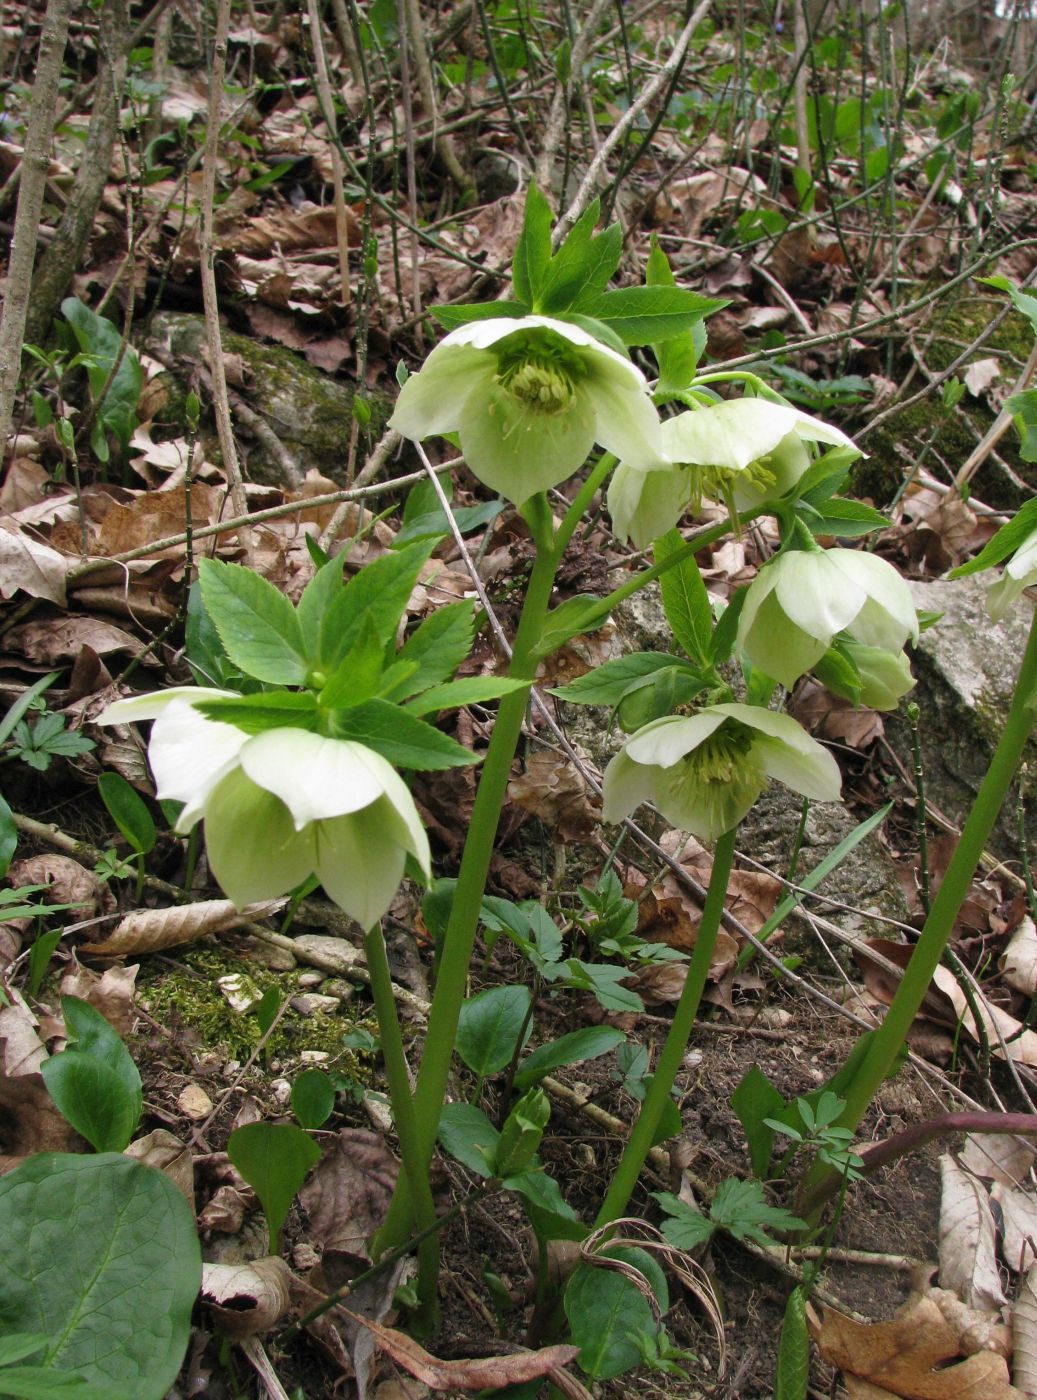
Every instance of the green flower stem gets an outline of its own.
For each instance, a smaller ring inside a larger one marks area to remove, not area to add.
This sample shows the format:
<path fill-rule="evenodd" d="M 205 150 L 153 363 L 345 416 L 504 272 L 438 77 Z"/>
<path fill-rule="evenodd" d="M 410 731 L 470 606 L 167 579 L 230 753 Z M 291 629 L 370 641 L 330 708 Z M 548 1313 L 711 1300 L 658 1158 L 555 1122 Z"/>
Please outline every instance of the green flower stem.
<path fill-rule="evenodd" d="M 685 983 L 647 1094 L 595 1223 L 595 1228 L 601 1228 L 623 1215 L 646 1158 L 655 1141 L 661 1117 L 686 1051 L 712 960 L 733 861 L 736 832 L 735 828 L 719 838 L 715 847 L 712 870 L 701 921 Z"/>
<path fill-rule="evenodd" d="M 689 388 L 694 389 L 702 385 L 718 382 L 726 382 L 741 381 L 760 391 L 768 397 L 774 391 L 756 374 L 749 371 L 739 371 L 733 370 L 700 375 L 696 376 Z"/>
<path fill-rule="evenodd" d="M 994 825 L 1018 768 L 1034 722 L 1032 706 L 1037 689 L 1037 617 L 1035 613 L 1004 729 L 901 982 L 880 1027 L 869 1033 L 868 1049 L 845 1095 L 846 1104 L 837 1126 L 853 1130 L 894 1065 L 931 982 Z M 809 1212 L 828 1196 L 831 1170 L 816 1160 L 801 1185 L 798 1212 L 809 1220 Z"/>
<path fill-rule="evenodd" d="M 402 1035 L 381 926 L 377 924 L 365 934 L 363 943 L 380 1035 L 380 1042 L 405 1177 L 409 1184 L 417 1227 L 425 1235 L 419 1245 L 419 1296 L 424 1309 L 434 1311 L 436 1298 L 434 1285 L 438 1266 L 438 1237 L 434 1229 L 436 1214 L 429 1181 L 426 1161 L 422 1160 L 415 1110 Z M 431 1292 L 422 1292 L 421 1283 L 426 1277 L 432 1280 Z"/>
<path fill-rule="evenodd" d="M 589 507 L 595 494 L 617 462 L 617 457 L 605 452 L 592 469 L 568 509 L 559 527 L 555 540 L 555 551 L 560 558 L 577 526 Z"/>
<path fill-rule="evenodd" d="M 529 688 L 525 687 L 502 698 L 479 781 L 436 980 L 424 1050 L 414 1096 L 417 1138 L 416 1159 L 427 1176 L 446 1090 L 461 1006 L 464 998 L 481 905 L 500 816 L 528 702 Z M 537 553 L 515 641 L 509 676 L 532 682 L 536 666 L 535 649 L 548 610 L 558 558 L 556 549 Z M 376 1237 L 374 1248 L 378 1251 L 399 1246 L 412 1232 L 414 1210 L 407 1175 L 398 1182 L 386 1221 Z"/>

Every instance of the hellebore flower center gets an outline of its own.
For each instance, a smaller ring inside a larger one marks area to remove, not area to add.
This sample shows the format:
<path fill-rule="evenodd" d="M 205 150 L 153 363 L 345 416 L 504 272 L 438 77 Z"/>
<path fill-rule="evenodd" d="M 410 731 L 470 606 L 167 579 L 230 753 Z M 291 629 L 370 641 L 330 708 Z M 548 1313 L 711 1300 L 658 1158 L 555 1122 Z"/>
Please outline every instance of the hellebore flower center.
<path fill-rule="evenodd" d="M 548 415 L 562 414 L 569 411 L 576 397 L 576 385 L 583 376 L 580 362 L 559 348 L 545 345 L 540 347 L 510 348 L 499 353 L 497 380 L 500 386 L 531 411 Z"/>

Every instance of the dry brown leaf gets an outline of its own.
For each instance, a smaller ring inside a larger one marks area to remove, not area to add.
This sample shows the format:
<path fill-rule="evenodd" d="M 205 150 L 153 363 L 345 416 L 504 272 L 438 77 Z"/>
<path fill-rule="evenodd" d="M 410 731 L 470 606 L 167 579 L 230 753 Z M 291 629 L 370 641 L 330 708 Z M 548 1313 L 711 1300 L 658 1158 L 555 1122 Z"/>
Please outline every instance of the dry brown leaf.
<path fill-rule="evenodd" d="M 850 1375 L 902 1400 L 1026 1400 L 1024 1394 L 1010 1386 L 1005 1358 L 986 1351 L 955 1362 L 960 1353 L 955 1334 L 932 1299 L 915 1298 L 889 1323 L 861 1324 L 826 1308 L 820 1325 L 812 1318 L 811 1332 L 825 1360 L 845 1373 L 849 1382 Z M 870 1392 L 857 1388 L 856 1394 L 866 1397 Z"/>
<path fill-rule="evenodd" d="M 28 623 L 9 632 L 6 641 L 12 648 L 21 652 L 30 660 L 49 666 L 77 658 L 84 647 L 88 647 L 99 656 L 124 651 L 136 656 L 143 651 L 143 642 L 119 627 L 97 618 L 78 615 L 67 616 Z M 157 658 L 149 657 L 146 661 L 154 665 L 160 664 Z"/>
<path fill-rule="evenodd" d="M 850 701 L 831 693 L 820 683 L 808 681 L 797 690 L 791 711 L 812 733 L 818 733 L 831 741 L 844 743 L 854 749 L 862 749 L 884 735 L 884 721 L 879 713 L 864 706 L 854 706 Z"/>
<path fill-rule="evenodd" d="M 971 1134 L 966 1137 L 959 1159 L 963 1167 L 974 1175 L 1009 1185 L 1015 1185 L 1022 1182 L 1037 1156 L 1037 1145 L 1014 1134 Z"/>
<path fill-rule="evenodd" d="M 999 1317 L 973 1309 L 959 1299 L 957 1295 L 947 1289 L 931 1287 L 926 1290 L 925 1296 L 935 1302 L 942 1315 L 954 1331 L 961 1352 L 966 1356 L 981 1351 L 993 1351 L 1009 1360 L 1012 1352 L 1011 1329 L 1001 1322 Z"/>
<path fill-rule="evenodd" d="M 9 998 L 9 1004 L 0 1008 L 0 1073 L 9 1078 L 37 1073 L 47 1056 L 47 1051 L 38 1033 L 39 1023 L 20 994 L 14 988 L 5 993 Z"/>
<path fill-rule="evenodd" d="M 222 1330 L 231 1338 L 238 1339 L 264 1332 L 275 1326 L 288 1311 L 290 1304 L 289 1284 L 290 1270 L 284 1260 L 277 1256 L 267 1256 L 246 1264 L 228 1265 L 204 1263 L 202 1269 L 201 1299 L 210 1306 Z"/>
<path fill-rule="evenodd" d="M 1013 1380 L 1019 1389 L 1032 1399 L 1037 1393 L 1037 1269 L 1031 1268 L 1021 1280 L 1017 1289 L 1012 1317 L 1013 1349 Z"/>
<path fill-rule="evenodd" d="M 445 1361 L 437 1359 L 406 1334 L 344 1309 L 348 1316 L 371 1332 L 378 1347 L 397 1364 L 434 1390 L 474 1390 L 503 1387 L 542 1377 L 564 1366 L 578 1354 L 578 1348 L 570 1345 L 555 1345 L 534 1351 L 518 1352 L 503 1356 Z"/>
<path fill-rule="evenodd" d="M 547 750 L 541 750 L 530 755 L 526 762 L 524 773 L 508 782 L 508 796 L 511 801 L 540 819 L 562 842 L 585 841 L 596 831 L 601 819 L 600 805 L 589 791 L 585 780 L 571 760 Z"/>
<path fill-rule="evenodd" d="M 184 1194 L 193 1211 L 195 1206 L 193 1153 L 171 1133 L 164 1129 L 156 1129 L 128 1145 L 124 1154 L 164 1172 Z"/>
<path fill-rule="evenodd" d="M 976 397 L 983 396 L 1000 375 L 1001 369 L 999 360 L 992 357 L 986 357 L 972 362 L 963 377 L 964 383 L 970 394 Z"/>
<path fill-rule="evenodd" d="M 75 907 L 63 913 L 65 917 L 80 920 L 111 911 L 115 906 L 115 899 L 108 887 L 93 871 L 89 870 L 70 857 L 58 854 L 44 854 L 13 862 L 7 873 L 8 882 L 15 887 L 28 884 L 38 884 L 48 887 L 39 897 L 53 903 L 68 904 Z"/>
<path fill-rule="evenodd" d="M 135 983 L 139 965 L 106 969 L 101 976 L 75 963 L 73 970 L 66 972 L 61 981 L 60 990 L 62 996 L 74 996 L 86 1001 L 106 1018 L 123 1039 L 132 1032 L 136 1019 L 135 996 Z"/>
<path fill-rule="evenodd" d="M 940 1159 L 942 1192 L 939 1231 L 940 1286 L 954 1292 L 973 1309 L 997 1312 L 1006 1302 L 996 1260 L 996 1227 L 987 1193 L 982 1184 L 965 1171 L 950 1154 L 943 1154 Z"/>
<path fill-rule="evenodd" d="M 12 532 L 0 522 L 0 597 L 9 598 L 20 589 L 31 596 L 44 598 L 62 607 L 66 606 L 66 579 L 73 560 L 26 535 Z"/>
<path fill-rule="evenodd" d="M 313 1239 L 325 1250 L 338 1250 L 369 1262 L 367 1242 L 382 1223 L 396 1182 L 398 1165 L 382 1138 L 377 1134 L 355 1129 L 344 1129 L 330 1145 L 300 1191 L 299 1199 L 308 1216 Z"/>
<path fill-rule="evenodd" d="M 1005 981 L 1010 987 L 1026 996 L 1033 996 L 1037 991 L 1037 927 L 1027 914 L 1020 921 L 999 959 L 999 968 Z"/>
<path fill-rule="evenodd" d="M 210 900 L 182 906 L 136 910 L 121 921 L 108 938 L 101 942 L 81 945 L 80 951 L 91 956 L 116 957 L 152 952 L 179 945 L 235 927 L 243 921 L 265 917 L 283 904 L 284 900 L 268 901 L 240 912 L 230 900 Z"/>
<path fill-rule="evenodd" d="M 1026 1273 L 1037 1260 L 1037 1199 L 1032 1190 L 995 1183 L 991 1189 L 991 1198 L 1000 1205 L 1003 1224 L 1003 1234 L 1001 1244 L 1001 1254 L 1008 1266 L 1015 1272 Z"/>
<path fill-rule="evenodd" d="M 26 1157 L 41 1152 L 78 1152 L 88 1150 L 87 1144 L 75 1131 L 55 1106 L 39 1073 L 28 1073 L 12 1078 L 0 1078 L 0 1171 L 10 1170 Z"/>

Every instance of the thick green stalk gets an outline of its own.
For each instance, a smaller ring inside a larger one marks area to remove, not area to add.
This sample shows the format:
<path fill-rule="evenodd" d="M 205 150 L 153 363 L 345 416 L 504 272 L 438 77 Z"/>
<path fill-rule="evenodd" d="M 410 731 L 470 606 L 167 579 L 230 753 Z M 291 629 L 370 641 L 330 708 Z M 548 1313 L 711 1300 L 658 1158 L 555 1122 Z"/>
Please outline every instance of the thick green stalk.
<path fill-rule="evenodd" d="M 646 1158 L 655 1140 L 662 1114 L 686 1051 L 712 960 L 733 861 L 736 830 L 731 830 L 718 839 L 714 853 L 713 865 L 702 917 L 685 983 L 649 1089 L 595 1223 L 597 1229 L 623 1215 Z"/>
<path fill-rule="evenodd" d="M 414 1102 L 417 1121 L 418 1159 L 427 1175 L 446 1089 L 461 1006 L 463 1002 L 482 900 L 502 808 L 528 700 L 528 687 L 503 697 L 482 769 L 468 829 L 454 899 L 442 950 Z M 549 605 L 557 561 L 556 552 L 538 550 L 515 640 L 509 675 L 532 682 L 536 664 L 533 654 Z M 387 1218 L 375 1241 L 377 1250 L 396 1247 L 412 1232 L 413 1209 L 406 1175 L 400 1179 Z"/>
<path fill-rule="evenodd" d="M 409 1184 L 418 1231 L 426 1232 L 419 1246 L 419 1288 L 425 1277 L 432 1280 L 432 1290 L 419 1294 L 423 1307 L 433 1313 L 436 1305 L 435 1282 L 439 1256 L 438 1236 L 434 1229 L 436 1214 L 427 1172 L 427 1163 L 422 1157 L 403 1039 L 397 1011 L 381 925 L 377 924 L 365 934 L 363 943 L 380 1035 L 380 1042 L 404 1174 Z"/>
<path fill-rule="evenodd" d="M 868 1050 L 845 1095 L 846 1105 L 837 1125 L 853 1130 L 894 1065 L 930 985 L 991 832 L 1017 772 L 1034 722 L 1032 706 L 1037 690 L 1037 618 L 1035 614 L 1007 719 L 990 765 L 980 787 L 918 941 L 893 1000 L 880 1026 L 870 1034 Z M 828 1195 L 833 1170 L 815 1160 L 800 1189 L 799 1212 L 804 1215 Z"/>

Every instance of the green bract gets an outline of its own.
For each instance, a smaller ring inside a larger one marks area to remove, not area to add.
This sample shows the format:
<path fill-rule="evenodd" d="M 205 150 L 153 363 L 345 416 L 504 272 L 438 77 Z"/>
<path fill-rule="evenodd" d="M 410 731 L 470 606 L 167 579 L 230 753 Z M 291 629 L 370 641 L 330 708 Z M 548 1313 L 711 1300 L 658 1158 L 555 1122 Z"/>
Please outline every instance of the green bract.
<path fill-rule="evenodd" d="M 844 433 L 797 409 L 758 398 L 740 398 L 682 413 L 662 423 L 662 445 L 667 464 L 661 469 L 652 463 L 645 467 L 625 458 L 613 475 L 607 499 L 616 534 L 643 548 L 677 524 L 689 505 L 697 509 L 703 497 L 729 502 L 738 511 L 750 510 L 781 497 L 797 483 L 811 462 L 807 441 L 854 448 Z"/>
<path fill-rule="evenodd" d="M 562 482 L 582 465 L 595 442 L 644 470 L 662 464 L 659 421 L 644 377 L 630 361 L 576 325 L 535 314 L 521 319 L 496 318 L 467 324 L 450 333 L 430 354 L 423 368 L 405 382 L 390 425 L 411 440 L 457 431 L 467 464 L 482 482 L 517 504 Z"/>
<path fill-rule="evenodd" d="M 1007 562 L 1000 578 L 989 587 L 987 594 L 987 607 L 993 621 L 998 622 L 1009 612 L 1024 589 L 1037 583 L 1037 531 L 1033 531 L 1023 542 Z"/>
<path fill-rule="evenodd" d="M 840 773 L 834 758 L 790 717 L 745 704 L 729 703 L 712 706 L 688 717 L 670 716 L 651 722 L 631 737 L 609 764 L 604 776 L 603 817 L 614 823 L 633 812 L 642 801 L 650 798 L 670 823 L 710 842 L 736 827 L 771 777 L 814 800 L 836 801 L 840 794 Z"/>
<path fill-rule="evenodd" d="M 284 894 L 316 873 L 329 896 L 364 928 L 369 928 L 386 912 L 402 877 L 407 853 L 413 856 L 427 876 L 431 870 L 427 837 L 409 791 L 388 761 L 360 742 L 326 737 L 295 727 L 273 728 L 251 735 L 231 724 L 208 719 L 195 706 L 213 699 L 241 699 L 232 692 L 188 686 L 114 703 L 99 719 L 102 724 L 155 719 L 148 751 L 159 798 L 184 802 L 177 829 L 185 833 L 204 817 L 209 861 L 214 875 L 237 907 Z"/>
<path fill-rule="evenodd" d="M 897 654 L 908 639 L 918 640 L 918 622 L 908 587 L 894 567 L 877 556 L 862 551 L 833 549 L 823 552 L 816 550 L 790 550 L 778 555 L 760 573 L 748 590 L 739 620 L 737 642 L 755 666 L 790 689 L 800 677 L 822 658 L 836 634 L 846 629 L 855 641 Z"/>

